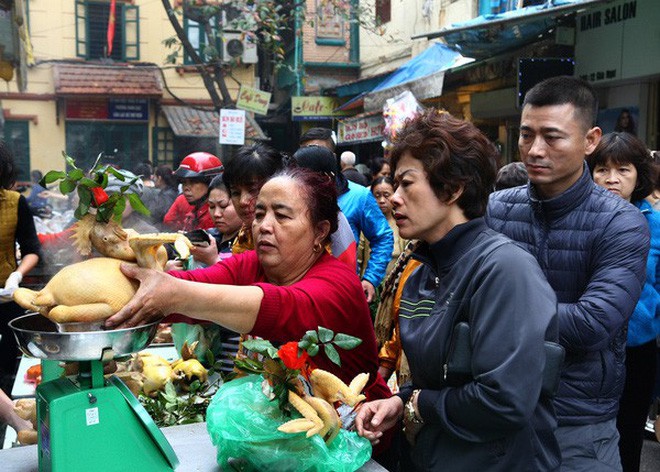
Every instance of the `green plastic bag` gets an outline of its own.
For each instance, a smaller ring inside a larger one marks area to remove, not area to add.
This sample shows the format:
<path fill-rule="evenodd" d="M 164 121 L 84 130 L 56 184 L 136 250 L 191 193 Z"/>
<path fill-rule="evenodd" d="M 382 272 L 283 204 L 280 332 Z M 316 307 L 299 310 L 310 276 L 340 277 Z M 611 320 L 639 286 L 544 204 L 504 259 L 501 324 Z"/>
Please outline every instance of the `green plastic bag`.
<path fill-rule="evenodd" d="M 230 467 L 245 471 L 292 471 L 347 472 L 357 470 L 371 458 L 371 446 L 369 441 L 353 432 L 342 429 L 331 445 L 327 446 L 318 434 L 306 439 L 305 433 L 290 434 L 278 431 L 277 427 L 290 419 L 284 416 L 277 406 L 277 401 L 269 401 L 262 391 L 263 376 L 251 375 L 223 384 L 213 398 L 207 410 L 207 428 L 213 444 L 218 448 L 217 460 L 222 470 L 235 470 Z"/>

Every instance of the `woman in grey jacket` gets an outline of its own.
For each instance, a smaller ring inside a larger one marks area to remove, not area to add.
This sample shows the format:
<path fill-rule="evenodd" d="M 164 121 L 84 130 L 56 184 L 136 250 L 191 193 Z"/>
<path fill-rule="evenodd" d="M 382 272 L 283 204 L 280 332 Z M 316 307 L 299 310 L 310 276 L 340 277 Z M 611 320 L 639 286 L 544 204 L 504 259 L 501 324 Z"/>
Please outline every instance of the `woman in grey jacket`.
<path fill-rule="evenodd" d="M 404 431 L 402 470 L 485 471 L 537 471 L 556 470 L 559 466 L 559 451 L 554 436 L 555 420 L 551 399 L 541 391 L 546 358 L 543 341 L 557 339 L 555 295 L 534 258 L 507 238 L 487 228 L 482 218 L 496 175 L 496 151 L 490 142 L 474 125 L 431 109 L 408 123 L 398 136 L 391 154 L 391 161 L 397 189 L 391 200 L 401 237 L 423 241 L 414 256 L 423 263 L 407 280 L 403 288 L 399 317 L 401 341 L 410 365 L 412 382 L 403 386 L 399 394 L 391 399 L 369 402 L 360 409 L 356 422 L 359 433 L 376 444 L 383 432 L 403 421 Z M 455 326 L 463 320 L 468 323 L 470 356 L 467 370 L 459 376 L 448 361 Z"/>

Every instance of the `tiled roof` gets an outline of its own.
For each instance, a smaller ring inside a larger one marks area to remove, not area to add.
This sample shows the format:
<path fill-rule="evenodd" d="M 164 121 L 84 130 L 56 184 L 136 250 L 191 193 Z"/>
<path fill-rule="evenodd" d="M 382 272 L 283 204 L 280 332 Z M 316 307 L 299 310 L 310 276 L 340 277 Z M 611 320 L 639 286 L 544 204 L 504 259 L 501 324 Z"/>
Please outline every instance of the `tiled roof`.
<path fill-rule="evenodd" d="M 160 78 L 158 69 L 152 66 L 115 65 L 110 66 L 83 64 L 55 64 L 53 68 L 55 91 L 56 95 L 67 96 L 120 96 L 147 97 L 156 98 L 163 96 L 163 88 Z"/>
<path fill-rule="evenodd" d="M 219 116 L 218 112 L 200 110 L 184 106 L 163 106 L 162 109 L 175 135 L 185 137 L 195 137 L 218 138 L 219 134 Z M 256 121 L 246 111 L 246 129 L 245 136 L 246 140 L 264 140 L 268 139 Z"/>

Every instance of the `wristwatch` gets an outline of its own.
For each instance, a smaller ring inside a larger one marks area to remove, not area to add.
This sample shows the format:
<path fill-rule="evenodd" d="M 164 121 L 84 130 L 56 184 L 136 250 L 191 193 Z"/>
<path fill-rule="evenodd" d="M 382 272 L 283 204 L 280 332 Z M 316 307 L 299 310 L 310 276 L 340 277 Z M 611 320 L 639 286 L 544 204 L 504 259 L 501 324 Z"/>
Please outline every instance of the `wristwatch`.
<path fill-rule="evenodd" d="M 416 424 L 423 424 L 423 420 L 419 417 L 414 407 L 414 402 L 415 398 L 419 395 L 420 389 L 415 389 L 409 399 L 405 405 L 405 410 L 406 420 L 411 423 Z"/>

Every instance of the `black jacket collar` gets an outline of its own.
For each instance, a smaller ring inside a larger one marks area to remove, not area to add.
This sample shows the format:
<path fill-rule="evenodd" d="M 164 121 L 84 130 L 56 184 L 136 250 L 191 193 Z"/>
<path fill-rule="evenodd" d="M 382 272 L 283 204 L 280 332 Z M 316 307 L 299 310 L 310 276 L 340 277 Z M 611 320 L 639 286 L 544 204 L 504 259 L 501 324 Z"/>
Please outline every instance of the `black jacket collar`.
<path fill-rule="evenodd" d="M 440 240 L 430 245 L 427 243 L 421 243 L 414 252 L 414 256 L 421 261 L 430 264 L 436 271 L 439 276 L 447 272 L 455 262 L 471 248 L 476 237 L 482 232 L 487 229 L 484 218 L 476 218 L 465 223 L 458 225 L 453 228 Z"/>
<path fill-rule="evenodd" d="M 585 200 L 592 191 L 594 184 L 586 162 L 583 165 L 583 172 L 580 178 L 574 184 L 561 194 L 555 197 L 548 199 L 541 199 L 538 195 L 535 186 L 529 182 L 527 189 L 532 207 L 537 211 L 544 214 L 547 218 L 556 219 L 571 212 Z"/>

